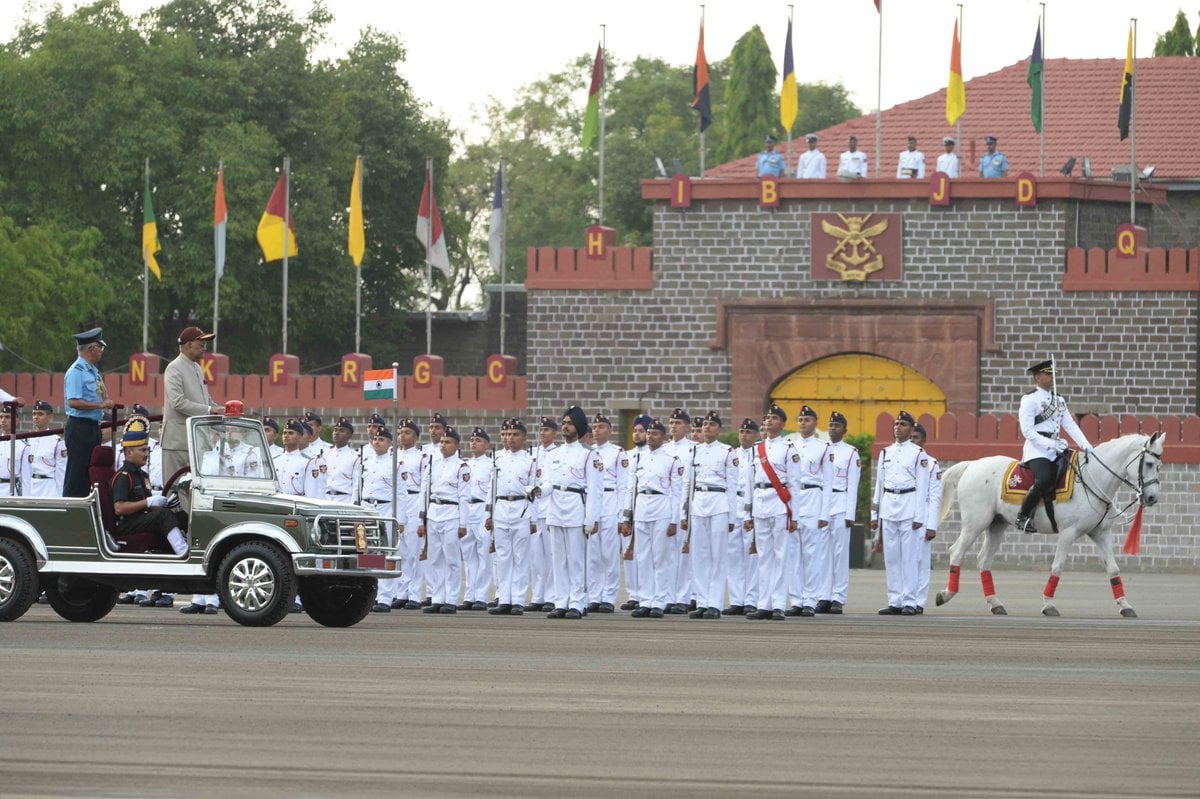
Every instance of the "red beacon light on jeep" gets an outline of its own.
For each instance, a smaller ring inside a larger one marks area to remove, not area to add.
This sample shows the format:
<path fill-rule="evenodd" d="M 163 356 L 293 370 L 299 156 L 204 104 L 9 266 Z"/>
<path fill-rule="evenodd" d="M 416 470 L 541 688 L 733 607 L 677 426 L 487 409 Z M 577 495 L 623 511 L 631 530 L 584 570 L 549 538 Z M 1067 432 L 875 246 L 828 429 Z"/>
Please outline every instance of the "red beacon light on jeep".
<path fill-rule="evenodd" d="M 227 417 L 240 417 L 244 415 L 244 406 L 242 401 L 238 400 L 227 400 L 224 406 L 224 415 Z"/>

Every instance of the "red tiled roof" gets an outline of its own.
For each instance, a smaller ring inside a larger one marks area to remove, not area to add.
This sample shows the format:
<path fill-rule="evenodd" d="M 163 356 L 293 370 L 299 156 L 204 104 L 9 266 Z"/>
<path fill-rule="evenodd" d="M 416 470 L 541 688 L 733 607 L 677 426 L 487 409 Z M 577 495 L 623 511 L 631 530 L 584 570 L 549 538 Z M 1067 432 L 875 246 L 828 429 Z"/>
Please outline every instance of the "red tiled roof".
<path fill-rule="evenodd" d="M 1046 174 L 1055 174 L 1069 157 L 1089 156 L 1094 178 L 1109 178 L 1114 164 L 1129 164 L 1130 140 L 1120 141 L 1117 120 L 1124 59 L 1051 59 L 1045 63 L 1045 90 Z M 1135 76 L 1137 160 L 1140 167 L 1156 165 L 1155 179 L 1200 179 L 1200 57 L 1157 57 L 1137 60 Z M 1010 177 L 1022 171 L 1039 172 L 1039 137 L 1029 118 L 1030 90 L 1026 80 L 1028 59 L 966 82 L 967 109 L 962 118 L 962 139 L 958 147 L 964 175 L 976 173 L 985 135 L 995 135 L 1010 164 Z M 941 138 L 955 133 L 945 120 L 945 88 L 883 111 L 881 177 L 894 176 L 899 152 L 906 148 L 907 135 L 916 135 L 930 170 L 942 150 Z M 832 178 L 848 135 L 854 134 L 872 162 L 870 175 L 874 176 L 875 116 L 867 115 L 818 131 Z M 706 177 L 754 178 L 755 155 L 706 170 Z M 792 169 L 804 146 L 803 133 L 792 145 Z"/>

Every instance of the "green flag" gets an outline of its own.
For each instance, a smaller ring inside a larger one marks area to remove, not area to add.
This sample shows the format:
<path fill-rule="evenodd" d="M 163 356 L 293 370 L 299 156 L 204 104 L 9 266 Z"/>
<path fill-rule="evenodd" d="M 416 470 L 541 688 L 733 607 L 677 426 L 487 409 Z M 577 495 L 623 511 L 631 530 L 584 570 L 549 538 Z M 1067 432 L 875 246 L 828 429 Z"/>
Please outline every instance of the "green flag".
<path fill-rule="evenodd" d="M 1031 89 L 1031 120 L 1036 131 L 1040 133 L 1042 129 L 1042 103 L 1043 81 L 1043 60 L 1039 24 L 1027 74 L 1027 81 Z"/>

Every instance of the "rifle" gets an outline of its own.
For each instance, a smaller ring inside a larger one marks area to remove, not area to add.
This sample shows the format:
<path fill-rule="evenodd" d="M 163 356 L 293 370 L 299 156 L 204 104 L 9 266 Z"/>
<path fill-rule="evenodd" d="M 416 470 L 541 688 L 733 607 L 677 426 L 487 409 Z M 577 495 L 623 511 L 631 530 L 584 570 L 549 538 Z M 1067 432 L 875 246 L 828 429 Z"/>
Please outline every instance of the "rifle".
<path fill-rule="evenodd" d="M 634 560 L 634 548 L 636 531 L 634 521 L 636 513 L 636 507 L 638 494 L 637 475 L 637 467 L 640 463 L 640 458 L 641 452 L 638 452 L 635 457 L 634 476 L 634 487 L 631 508 L 629 512 L 630 536 L 630 540 L 622 559 L 629 561 Z"/>
<path fill-rule="evenodd" d="M 428 549 L 430 536 L 428 514 L 429 507 L 431 503 L 432 481 L 432 471 L 433 457 L 430 453 L 428 463 L 429 464 L 425 464 L 425 456 L 422 456 L 422 463 L 424 468 L 428 470 L 428 478 L 424 500 L 423 512 L 421 518 L 426 530 L 422 549 L 419 555 L 419 561 L 424 561 L 428 559 Z"/>
<path fill-rule="evenodd" d="M 687 534 L 681 552 L 683 554 L 689 554 L 693 526 L 690 520 L 690 512 L 694 497 L 696 485 L 696 456 L 698 445 L 693 444 L 692 453 L 691 473 L 689 476 L 689 490 L 685 507 L 684 520 L 688 522 L 687 527 Z"/>
<path fill-rule="evenodd" d="M 498 465 L 496 459 L 496 447 L 493 445 L 491 449 L 492 463 L 492 477 L 489 492 L 489 500 L 485 508 L 488 518 L 492 520 L 492 528 L 490 531 L 490 536 L 489 553 L 493 555 L 496 551 L 495 538 L 495 524 L 493 516 L 496 499 L 498 483 Z"/>
<path fill-rule="evenodd" d="M 755 462 L 751 461 L 750 467 L 751 479 L 748 494 L 748 502 L 747 507 L 751 524 L 752 539 L 748 551 L 748 555 L 757 555 L 758 551 L 756 543 L 756 529 L 753 522 L 754 475 L 755 466 Z"/>

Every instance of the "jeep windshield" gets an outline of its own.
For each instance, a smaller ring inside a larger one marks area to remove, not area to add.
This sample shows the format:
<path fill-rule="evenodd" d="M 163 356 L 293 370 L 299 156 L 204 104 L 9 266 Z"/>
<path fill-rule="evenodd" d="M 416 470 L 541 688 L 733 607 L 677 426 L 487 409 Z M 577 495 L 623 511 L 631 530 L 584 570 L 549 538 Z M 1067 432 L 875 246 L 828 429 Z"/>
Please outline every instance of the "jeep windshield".
<path fill-rule="evenodd" d="M 189 420 L 189 436 L 191 448 L 191 464 L 194 483 L 230 490 L 277 491 L 277 485 L 273 463 L 261 424 L 257 420 L 236 418 L 195 417 Z"/>

